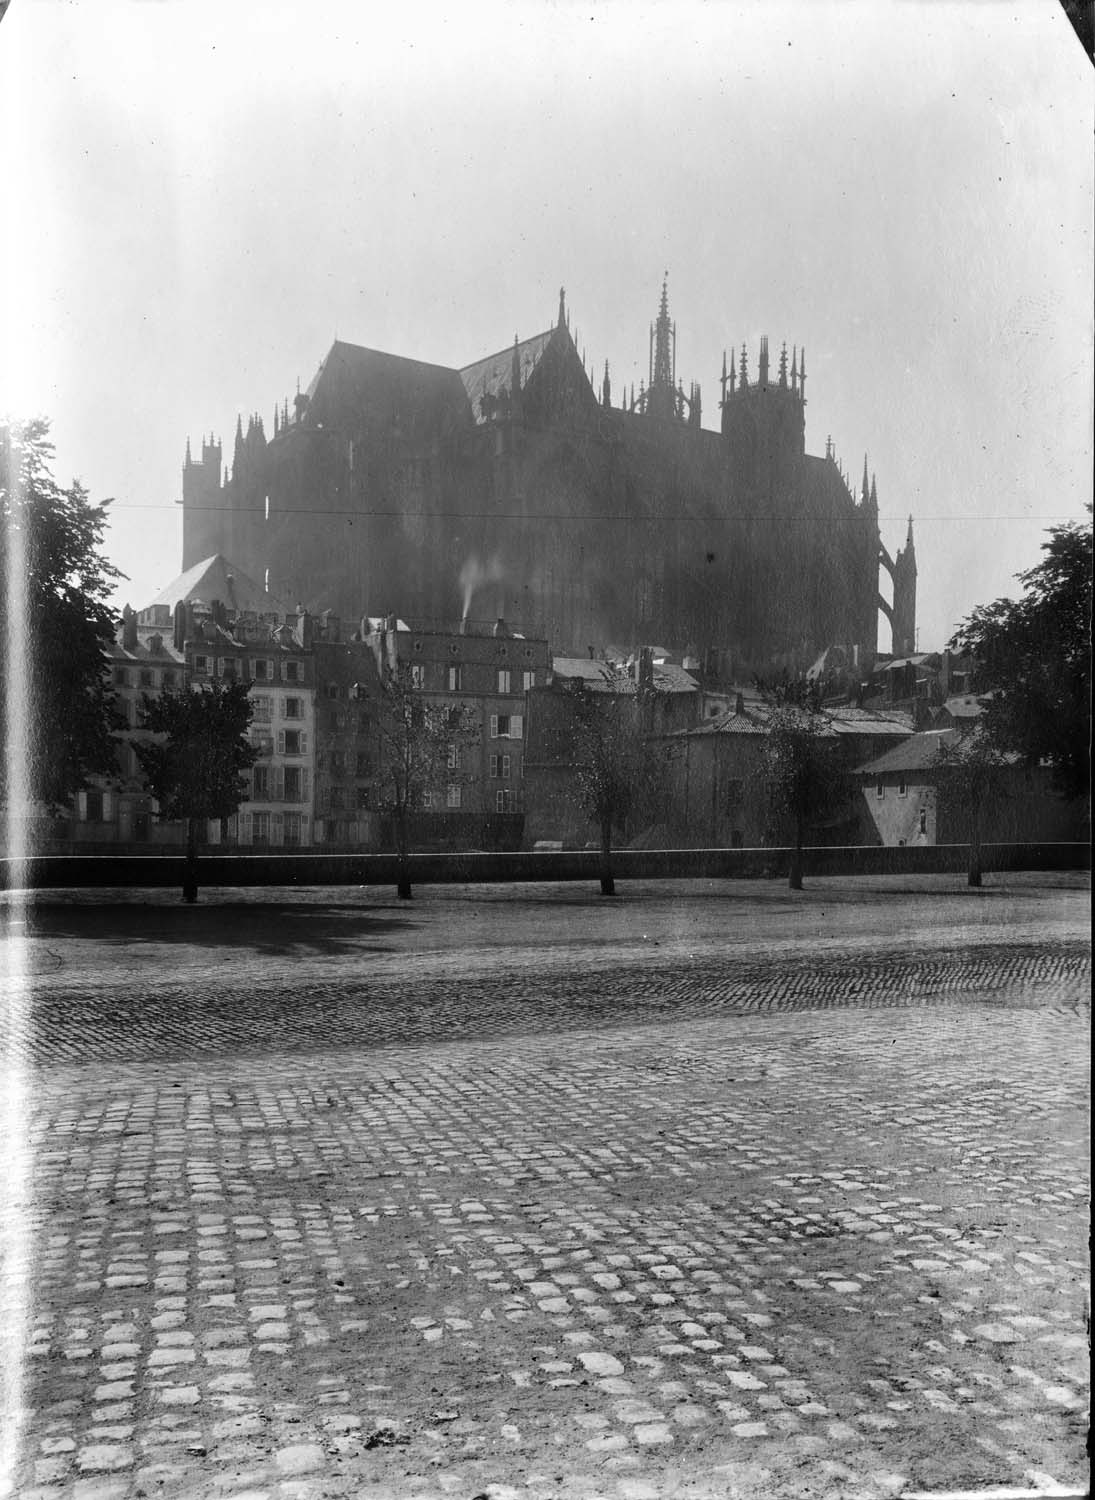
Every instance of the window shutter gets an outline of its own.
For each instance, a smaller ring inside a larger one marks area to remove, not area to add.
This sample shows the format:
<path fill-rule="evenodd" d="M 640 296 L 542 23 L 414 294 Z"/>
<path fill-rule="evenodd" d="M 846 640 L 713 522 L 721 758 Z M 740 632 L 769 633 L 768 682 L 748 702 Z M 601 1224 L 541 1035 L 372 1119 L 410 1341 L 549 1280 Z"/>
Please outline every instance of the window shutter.
<path fill-rule="evenodd" d="M 285 754 L 285 731 L 280 729 L 277 732 L 277 750 L 279 754 Z"/>
<path fill-rule="evenodd" d="M 498 714 L 490 714 L 490 737 L 495 740 L 498 736 Z"/>
<path fill-rule="evenodd" d="M 284 766 L 271 767 L 271 800 L 282 800 L 284 796 Z"/>
<path fill-rule="evenodd" d="M 307 733 L 303 729 L 300 733 L 300 750 L 302 754 L 307 753 L 308 746 L 307 743 Z"/>
<path fill-rule="evenodd" d="M 310 770 L 307 768 L 302 768 L 301 781 L 302 799 L 307 800 L 310 795 Z"/>
<path fill-rule="evenodd" d="M 523 737 L 523 716 L 519 714 L 510 717 L 510 737 L 520 739 Z"/>
<path fill-rule="evenodd" d="M 281 671 L 280 674 L 283 681 L 288 681 L 287 670 L 287 664 L 283 660 L 280 664 Z"/>

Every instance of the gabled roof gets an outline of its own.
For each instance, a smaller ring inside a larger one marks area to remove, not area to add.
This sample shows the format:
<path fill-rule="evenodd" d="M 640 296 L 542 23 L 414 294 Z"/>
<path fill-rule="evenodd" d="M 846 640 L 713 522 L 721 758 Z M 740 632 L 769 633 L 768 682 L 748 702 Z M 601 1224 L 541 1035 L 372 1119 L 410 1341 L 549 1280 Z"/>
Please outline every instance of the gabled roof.
<path fill-rule="evenodd" d="M 937 762 L 944 747 L 951 745 L 959 738 L 958 732 L 954 727 L 941 730 L 923 731 L 912 736 L 904 742 L 857 768 L 858 772 L 865 775 L 880 775 L 890 772 L 902 772 L 909 773 L 927 770 Z"/>
<path fill-rule="evenodd" d="M 513 345 L 463 368 L 459 372 L 477 424 L 486 420 L 483 397 L 499 399 L 503 392 L 510 395 L 514 354 Z M 516 345 L 522 389 L 535 369 L 555 330 L 550 329 Z"/>
<path fill-rule="evenodd" d="M 146 608 L 162 604 L 173 610 L 178 602 L 201 602 L 209 606 L 216 599 L 235 612 L 252 611 L 258 614 L 276 614 L 280 616 L 295 612 L 295 606 L 266 591 L 245 573 L 220 554 L 215 554 L 194 565 L 170 583 Z"/>

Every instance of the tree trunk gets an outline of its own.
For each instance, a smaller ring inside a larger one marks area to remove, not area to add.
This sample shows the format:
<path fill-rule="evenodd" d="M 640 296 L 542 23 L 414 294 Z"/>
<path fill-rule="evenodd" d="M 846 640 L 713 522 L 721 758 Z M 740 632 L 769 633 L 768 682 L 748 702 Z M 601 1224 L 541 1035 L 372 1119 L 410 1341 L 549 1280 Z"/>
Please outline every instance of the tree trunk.
<path fill-rule="evenodd" d="M 187 819 L 187 840 L 182 893 L 184 902 L 191 904 L 196 902 L 198 891 L 198 819 L 192 817 Z"/>
<path fill-rule="evenodd" d="M 396 827 L 398 865 L 397 878 L 397 897 L 402 900 L 409 900 L 413 897 L 408 860 L 408 843 L 406 813 L 404 809 L 396 815 Z"/>
<path fill-rule="evenodd" d="M 615 896 L 615 888 L 611 856 L 611 823 L 603 823 L 601 829 L 600 866 L 600 891 L 603 896 Z"/>
<path fill-rule="evenodd" d="M 789 877 L 789 889 L 794 890 L 803 890 L 803 828 L 801 818 L 796 818 L 795 841 L 791 859 Z"/>
<path fill-rule="evenodd" d="M 967 883 L 969 888 L 982 888 L 982 856 L 980 818 L 979 811 L 975 810 L 973 816 L 970 833 L 969 856 Z"/>

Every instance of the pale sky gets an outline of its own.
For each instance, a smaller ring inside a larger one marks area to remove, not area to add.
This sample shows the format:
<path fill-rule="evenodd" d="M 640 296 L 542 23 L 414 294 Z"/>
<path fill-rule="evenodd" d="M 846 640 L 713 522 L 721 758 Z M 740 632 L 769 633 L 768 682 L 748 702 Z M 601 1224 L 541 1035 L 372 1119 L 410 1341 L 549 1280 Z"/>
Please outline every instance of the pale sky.
<path fill-rule="evenodd" d="M 883 538 L 893 552 L 915 516 L 922 649 L 938 648 L 973 605 L 1014 591 L 1014 573 L 1037 562 L 1046 526 L 1083 515 L 1092 485 L 1093 70 L 1055 0 L 860 0 L 695 4 L 479 4 L 204 3 L 200 0 L 15 0 L 0 28 L 0 169 L 5 187 L 0 413 L 51 417 L 61 480 L 79 476 L 95 498 L 115 496 L 109 553 L 129 577 L 117 600 L 145 604 L 181 569 L 181 468 L 186 440 L 214 430 L 230 449 L 237 413 L 260 412 L 270 433 L 274 405 L 308 382 L 334 337 L 457 367 L 550 326 L 564 284 L 576 336 L 597 376 L 609 359 L 615 392 L 646 373 L 647 335 L 666 269 L 682 380 L 702 383 L 706 426 L 715 427 L 722 350 L 748 343 L 753 370 L 759 335 L 807 346 L 807 448 L 821 454 L 828 434 L 857 482 L 866 450 L 877 474 Z"/>

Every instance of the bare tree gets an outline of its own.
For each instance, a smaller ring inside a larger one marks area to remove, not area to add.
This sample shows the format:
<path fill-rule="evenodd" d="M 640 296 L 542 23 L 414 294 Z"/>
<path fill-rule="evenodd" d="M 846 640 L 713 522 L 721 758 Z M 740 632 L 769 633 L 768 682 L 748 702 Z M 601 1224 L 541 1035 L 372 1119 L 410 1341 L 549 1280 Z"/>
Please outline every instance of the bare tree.
<path fill-rule="evenodd" d="M 972 888 L 982 887 L 982 845 L 985 813 L 990 804 L 1007 794 L 1005 787 L 1010 761 L 1019 759 L 1001 750 L 980 725 L 954 742 L 941 746 L 934 766 L 938 797 L 946 799 L 968 817 L 969 849 L 967 884 Z"/>
<path fill-rule="evenodd" d="M 416 682 L 413 667 L 408 663 L 387 664 L 381 669 L 379 728 L 381 805 L 392 817 L 398 860 L 397 892 L 400 899 L 412 899 L 409 862 L 412 815 L 424 809 L 429 797 L 452 780 L 466 747 L 478 738 L 478 728 L 471 710 L 465 705 L 441 703 L 427 698 Z"/>
<path fill-rule="evenodd" d="M 809 701 L 798 703 L 783 701 L 771 710 L 764 763 L 773 810 L 791 822 L 794 839 L 788 887 L 801 891 L 803 884 L 803 850 L 806 829 L 812 819 L 822 815 L 838 798 L 845 782 L 836 754 L 835 741 L 825 716 Z"/>
<path fill-rule="evenodd" d="M 655 807 L 661 787 L 661 761 L 643 733 L 641 694 L 591 693 L 582 689 L 573 694 L 574 738 L 573 747 L 577 798 L 584 812 L 599 827 L 601 895 L 615 895 L 612 855 L 613 832 L 624 832 L 634 809 Z"/>

